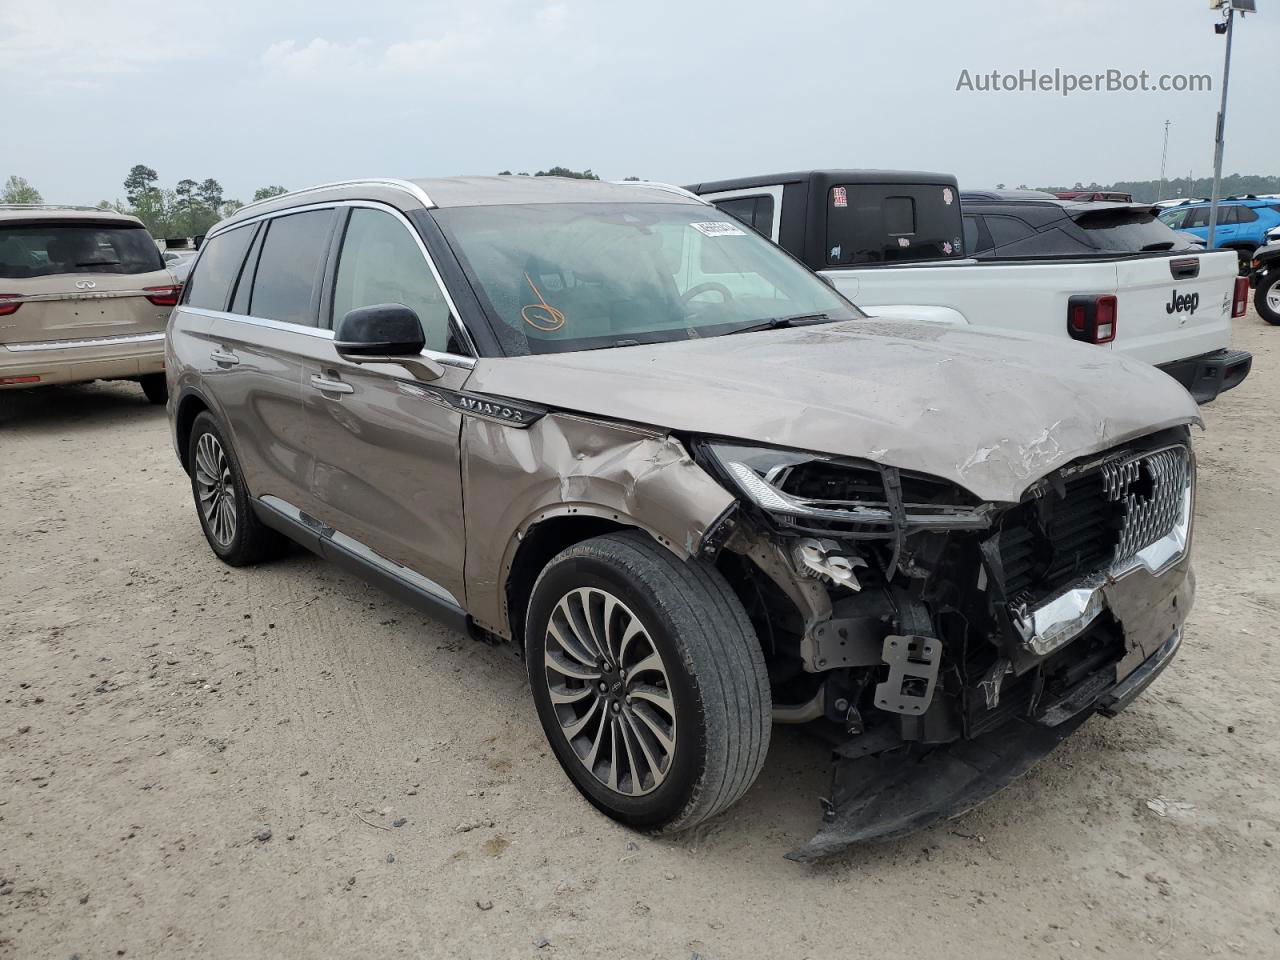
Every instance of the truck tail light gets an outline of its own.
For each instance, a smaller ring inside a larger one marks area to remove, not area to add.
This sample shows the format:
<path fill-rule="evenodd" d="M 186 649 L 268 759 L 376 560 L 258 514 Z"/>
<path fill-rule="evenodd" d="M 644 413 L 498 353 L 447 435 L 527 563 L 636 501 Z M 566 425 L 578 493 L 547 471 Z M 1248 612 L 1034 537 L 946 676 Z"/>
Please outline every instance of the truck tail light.
<path fill-rule="evenodd" d="M 20 300 L 21 295 L 17 294 L 0 294 L 0 316 L 7 316 L 16 312 L 21 305 Z"/>
<path fill-rule="evenodd" d="M 1070 296 L 1068 303 L 1067 331 L 1070 337 L 1082 342 L 1094 344 L 1107 344 L 1115 340 L 1118 326 L 1118 307 L 1117 298 L 1113 295 Z"/>
<path fill-rule="evenodd" d="M 182 284 L 148 287 L 142 290 L 151 303 L 158 306 L 176 306 L 182 290 Z"/>
<path fill-rule="evenodd" d="M 1249 292 L 1249 279 L 1244 276 L 1236 277 L 1234 292 L 1231 318 L 1239 318 L 1245 316 L 1247 311 Z"/>

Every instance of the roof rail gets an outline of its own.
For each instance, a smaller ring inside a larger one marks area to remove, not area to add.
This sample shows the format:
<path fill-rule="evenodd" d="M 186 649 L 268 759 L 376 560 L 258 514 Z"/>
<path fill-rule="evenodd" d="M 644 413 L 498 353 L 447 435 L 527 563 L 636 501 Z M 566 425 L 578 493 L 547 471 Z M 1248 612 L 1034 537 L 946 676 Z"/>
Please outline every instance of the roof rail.
<path fill-rule="evenodd" d="M 243 211 L 259 205 L 335 188 L 364 185 L 373 185 L 389 187 L 401 190 L 411 195 L 427 208 L 433 208 L 434 204 L 422 188 L 408 180 L 393 178 L 362 178 L 321 184 L 251 202 L 239 208 L 231 217 L 237 216 Z"/>
<path fill-rule="evenodd" d="M 698 201 L 706 205 L 712 205 L 710 202 L 683 187 L 659 181 L 631 180 L 613 180 L 609 183 L 617 185 L 637 186 L 657 189 L 676 194 Z"/>
<path fill-rule="evenodd" d="M 53 203 L 0 203 L 0 209 L 11 210 L 60 210 L 79 211 L 108 212 L 119 213 L 113 208 L 101 208 L 93 206 Z"/>

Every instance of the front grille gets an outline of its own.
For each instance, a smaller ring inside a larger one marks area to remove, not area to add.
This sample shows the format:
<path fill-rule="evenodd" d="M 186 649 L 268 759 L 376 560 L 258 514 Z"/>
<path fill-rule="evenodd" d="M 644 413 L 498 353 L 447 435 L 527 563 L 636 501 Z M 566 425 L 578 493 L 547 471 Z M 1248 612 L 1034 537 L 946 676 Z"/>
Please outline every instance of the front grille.
<path fill-rule="evenodd" d="M 1170 533 L 1181 517 L 1189 467 L 1187 448 L 1178 446 L 1152 452 L 1118 457 L 1087 473 L 1070 478 L 1062 489 L 1047 488 L 1040 495 L 1008 511 L 1002 519 L 995 546 L 1003 570 L 1004 595 L 1013 602 L 1036 604 L 1083 577 L 1127 561 L 1144 548 Z"/>
<path fill-rule="evenodd" d="M 1104 465 L 1101 470 L 1107 495 L 1110 500 L 1123 505 L 1124 522 L 1120 534 L 1116 560 L 1122 563 L 1131 559 L 1142 549 L 1170 533 L 1181 517 L 1187 480 L 1188 460 L 1186 447 L 1173 447 L 1130 460 Z"/>

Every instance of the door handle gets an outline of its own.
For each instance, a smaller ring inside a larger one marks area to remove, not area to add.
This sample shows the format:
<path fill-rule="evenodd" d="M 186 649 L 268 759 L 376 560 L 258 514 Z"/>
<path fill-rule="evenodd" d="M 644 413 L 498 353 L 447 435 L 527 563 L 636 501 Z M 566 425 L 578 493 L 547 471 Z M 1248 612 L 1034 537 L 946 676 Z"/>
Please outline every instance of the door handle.
<path fill-rule="evenodd" d="M 351 384 L 338 380 L 332 380 L 316 375 L 310 376 L 310 383 L 312 387 L 325 393 L 342 394 L 350 394 L 354 392 L 354 388 Z"/>
<path fill-rule="evenodd" d="M 240 362 L 239 358 L 233 353 L 220 350 L 215 350 L 210 355 L 210 359 L 219 364 L 233 366 Z"/>

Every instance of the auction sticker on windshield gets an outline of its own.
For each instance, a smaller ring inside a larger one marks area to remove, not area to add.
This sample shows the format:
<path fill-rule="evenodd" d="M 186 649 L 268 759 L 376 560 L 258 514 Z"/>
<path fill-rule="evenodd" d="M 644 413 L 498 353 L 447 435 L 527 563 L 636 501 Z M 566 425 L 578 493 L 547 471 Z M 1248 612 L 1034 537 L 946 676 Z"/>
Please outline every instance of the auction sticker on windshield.
<path fill-rule="evenodd" d="M 691 223 L 690 226 L 706 236 L 711 237 L 738 236 L 744 236 L 745 232 L 733 224 L 721 221 L 714 222 L 699 222 Z"/>

